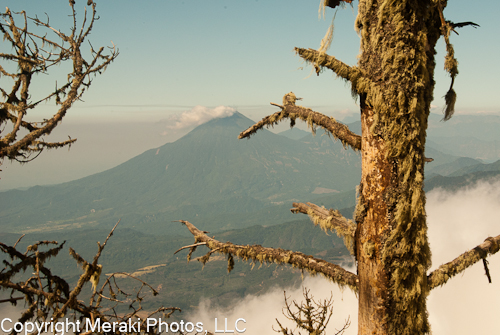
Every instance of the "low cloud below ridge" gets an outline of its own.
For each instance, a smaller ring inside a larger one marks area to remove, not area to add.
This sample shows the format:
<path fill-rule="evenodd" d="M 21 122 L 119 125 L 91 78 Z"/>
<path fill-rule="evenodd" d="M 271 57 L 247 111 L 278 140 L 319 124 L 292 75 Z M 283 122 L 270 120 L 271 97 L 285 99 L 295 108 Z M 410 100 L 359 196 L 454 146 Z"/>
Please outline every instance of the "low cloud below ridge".
<path fill-rule="evenodd" d="M 453 193 L 439 189 L 432 190 L 427 195 L 427 214 L 429 229 L 429 239 L 433 256 L 433 269 L 444 263 L 449 262 L 464 252 L 473 248 L 484 241 L 486 237 L 500 235 L 500 226 L 498 222 L 500 215 L 500 180 L 485 182 L 481 182 Z M 475 333 L 497 333 L 500 325 L 498 302 L 500 301 L 500 254 L 495 254 L 489 258 L 489 267 L 493 283 L 489 284 L 481 261 L 450 280 L 447 284 L 431 291 L 428 301 L 429 320 L 433 334 L 469 335 Z M 285 326 L 294 328 L 293 322 L 287 320 L 281 311 L 284 306 L 283 288 L 277 288 L 263 295 L 257 296 L 249 295 L 228 308 L 213 307 L 208 300 L 201 301 L 197 311 L 186 317 L 194 322 L 202 321 L 207 329 L 213 330 L 214 318 L 218 318 L 219 330 L 223 329 L 224 318 L 228 318 L 228 326 L 232 324 L 239 318 L 246 319 L 246 334 L 273 334 L 272 326 L 277 329 L 276 317 Z M 350 317 L 351 325 L 344 335 L 357 335 L 357 298 L 349 289 L 341 290 L 335 285 L 321 277 L 306 277 L 301 288 L 295 289 L 285 288 L 289 301 L 295 300 L 299 303 L 303 301 L 302 287 L 308 288 L 316 301 L 329 298 L 332 291 L 334 312 L 325 334 L 333 334 L 344 325 L 346 319 Z"/>

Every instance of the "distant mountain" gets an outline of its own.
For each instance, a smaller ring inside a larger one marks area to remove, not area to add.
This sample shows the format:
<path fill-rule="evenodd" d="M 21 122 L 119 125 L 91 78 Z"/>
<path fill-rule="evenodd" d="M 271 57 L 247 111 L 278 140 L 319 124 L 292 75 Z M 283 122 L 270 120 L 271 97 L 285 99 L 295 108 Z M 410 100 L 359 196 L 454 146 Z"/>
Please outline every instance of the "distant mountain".
<path fill-rule="evenodd" d="M 353 132 L 359 135 L 361 135 L 361 121 L 354 121 L 354 122 L 347 124 L 348 128 Z"/>
<path fill-rule="evenodd" d="M 476 162 L 476 164 L 469 164 L 458 169 L 449 175 L 449 176 L 453 177 L 460 176 L 472 173 L 481 172 L 500 172 L 500 160 L 497 161 L 493 163 L 487 164 L 485 164 L 480 162 Z"/>
<path fill-rule="evenodd" d="M 0 193 L 0 224 L 3 231 L 44 231 L 85 227 L 109 227 L 121 217 L 123 226 L 146 232 L 169 233 L 186 233 L 179 225 L 170 222 L 178 219 L 197 220 L 203 222 L 204 229 L 230 229 L 260 223 L 267 225 L 283 222 L 291 215 L 287 210 L 280 221 L 254 222 L 249 215 L 283 203 L 290 207 L 292 201 L 309 201 L 323 192 L 339 192 L 353 189 L 360 179 L 360 159 L 358 154 L 342 148 L 341 144 L 319 134 L 301 141 L 295 141 L 263 130 L 249 140 L 238 140 L 237 135 L 255 122 L 238 113 L 229 117 L 212 120 L 198 127 L 177 141 L 146 152 L 112 169 L 74 181 L 52 186 L 37 186 L 25 191 L 14 190 Z M 236 216 L 246 218 L 245 223 L 224 221 Z M 267 213 L 270 218 L 275 214 Z"/>
<path fill-rule="evenodd" d="M 485 164 L 477 160 L 465 157 L 461 157 L 452 161 L 452 162 L 440 165 L 431 170 L 432 172 L 427 178 L 425 182 L 425 190 L 429 191 L 434 188 L 442 188 L 447 190 L 454 191 L 460 188 L 471 185 L 481 180 L 495 180 L 500 178 L 500 160 L 489 164 Z"/>
<path fill-rule="evenodd" d="M 486 181 L 486 182 L 499 180 L 500 176 L 500 171 L 481 171 L 477 172 L 474 172 L 459 176 L 446 176 L 436 175 L 426 180 L 424 190 L 427 192 L 435 188 L 441 188 L 450 191 L 457 191 L 458 189 L 472 185 L 480 181 Z"/>
<path fill-rule="evenodd" d="M 500 127 L 500 116 L 492 115 L 456 115 L 448 121 L 444 122 L 441 121 L 442 115 L 431 114 L 429 119 L 428 136 L 427 143 L 431 146 L 443 152 L 457 156 L 468 157 L 485 161 L 492 162 L 500 159 L 500 133 L 498 130 Z"/>
<path fill-rule="evenodd" d="M 500 159 L 500 140 L 492 140 L 488 141 L 479 139 L 474 137 L 456 136 L 452 137 L 432 137 L 428 140 L 430 145 L 442 151 L 444 151 L 454 155 L 464 156 L 485 161 L 494 161 Z"/>
<path fill-rule="evenodd" d="M 434 162 L 427 164 L 431 167 L 426 170 L 426 178 L 433 177 L 431 176 L 437 175 L 448 176 L 467 167 L 472 166 L 479 164 L 482 164 L 482 162 L 478 160 L 467 157 L 461 157 L 452 160 L 452 161 L 445 163 L 437 164 L 432 165 Z M 459 175 L 464 174 L 464 172 Z"/>
<path fill-rule="evenodd" d="M 483 115 L 479 114 L 475 115 L 455 115 L 449 120 L 445 122 L 442 121 L 442 115 L 435 114 L 431 113 L 429 117 L 429 124 L 427 134 L 430 138 L 449 137 L 472 137 L 484 141 L 489 141 L 500 140 L 500 133 L 498 130 L 500 127 L 500 116 L 494 115 Z"/>
<path fill-rule="evenodd" d="M 308 135 L 310 132 L 302 130 L 298 128 L 294 127 L 287 130 L 283 131 L 279 133 L 278 134 L 294 140 L 299 140 Z"/>

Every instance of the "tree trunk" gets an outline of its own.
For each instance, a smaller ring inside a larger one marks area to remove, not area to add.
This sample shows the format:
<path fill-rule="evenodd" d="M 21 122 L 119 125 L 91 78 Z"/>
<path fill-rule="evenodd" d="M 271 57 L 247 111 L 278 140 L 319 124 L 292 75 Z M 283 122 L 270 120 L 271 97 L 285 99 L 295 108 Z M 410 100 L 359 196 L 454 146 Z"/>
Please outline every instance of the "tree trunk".
<path fill-rule="evenodd" d="M 372 334 L 427 334 L 430 330 L 427 318 L 426 299 L 429 291 L 426 274 L 430 264 L 430 251 L 427 239 L 427 230 L 425 214 L 425 196 L 423 188 L 424 151 L 427 122 L 434 83 L 434 46 L 439 35 L 439 29 L 426 27 L 431 23 L 431 1 L 360 1 L 356 25 L 361 33 L 361 53 L 358 67 L 374 83 L 367 94 L 361 94 L 362 151 L 362 174 L 356 216 L 358 224 L 356 235 L 356 255 L 358 264 L 359 296 L 358 335 Z"/>
<path fill-rule="evenodd" d="M 369 130 L 373 123 L 373 110 L 365 106 L 361 115 L 362 127 L 362 175 L 359 201 L 363 203 L 365 207 L 361 224 L 358 225 L 356 237 L 356 255 L 358 264 L 359 288 L 359 308 L 358 321 L 359 329 L 358 334 L 388 334 L 385 322 L 387 312 L 387 301 L 389 289 L 388 272 L 380 257 L 382 245 L 385 236 L 389 230 L 388 213 L 387 207 L 382 196 L 384 191 L 388 188 L 391 177 L 391 166 L 385 158 L 385 146 L 383 142 L 371 134 Z"/>

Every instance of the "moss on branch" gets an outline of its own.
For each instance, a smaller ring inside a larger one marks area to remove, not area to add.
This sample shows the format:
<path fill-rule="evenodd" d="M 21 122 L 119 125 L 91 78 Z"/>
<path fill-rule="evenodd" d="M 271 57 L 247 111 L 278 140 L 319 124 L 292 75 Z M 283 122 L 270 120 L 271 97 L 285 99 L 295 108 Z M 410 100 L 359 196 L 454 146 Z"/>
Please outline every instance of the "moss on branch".
<path fill-rule="evenodd" d="M 238 139 L 248 138 L 264 127 L 273 126 L 286 119 L 290 119 L 291 125 L 293 127 L 297 118 L 306 122 L 315 134 L 316 127 L 319 126 L 323 128 L 336 139 L 341 141 L 344 147 L 350 146 L 354 150 L 361 150 L 361 137 L 349 130 L 347 126 L 337 121 L 333 118 L 324 115 L 307 108 L 290 103 L 285 104 L 284 106 L 272 103 L 273 104 L 281 108 L 281 110 L 271 115 L 267 116 L 246 130 L 240 133 Z M 294 93 L 290 93 L 284 96 L 288 96 Z"/>
<path fill-rule="evenodd" d="M 442 265 L 437 269 L 428 275 L 428 283 L 429 289 L 444 285 L 450 278 L 462 272 L 469 267 L 490 255 L 494 254 L 500 250 L 500 235 L 487 238 L 484 242 L 473 249 L 464 253 L 452 261 Z M 486 273 L 488 277 L 488 271 L 486 265 L 485 266 Z"/>
<path fill-rule="evenodd" d="M 345 245 L 351 254 L 354 255 L 354 239 L 356 228 L 356 224 L 351 220 L 349 220 L 342 216 L 338 210 L 327 209 L 308 202 L 309 203 L 293 203 L 293 208 L 290 210 L 294 213 L 303 213 L 308 215 L 313 223 L 325 231 L 335 231 L 337 235 L 343 239 Z"/>
<path fill-rule="evenodd" d="M 295 252 L 287 250 L 263 247 L 259 245 L 235 245 L 229 242 L 223 243 L 213 238 L 207 236 L 205 232 L 201 231 L 188 221 L 180 220 L 189 230 L 195 238 L 195 243 L 190 248 L 189 257 L 199 243 L 205 243 L 210 250 L 206 255 L 198 258 L 197 259 L 204 264 L 208 261 L 212 253 L 216 252 L 224 254 L 228 256 L 228 271 L 231 271 L 234 265 L 233 257 L 235 256 L 247 261 L 263 263 L 289 264 L 296 268 L 306 271 L 313 275 L 320 274 L 342 287 L 347 286 L 355 292 L 358 290 L 358 276 L 348 271 L 337 265 L 299 252 Z"/>
<path fill-rule="evenodd" d="M 326 54 L 313 49 L 295 48 L 296 53 L 307 62 L 312 64 L 317 68 L 316 70 L 319 74 L 319 68 L 327 68 L 333 71 L 338 76 L 350 82 L 352 91 L 356 94 L 367 93 L 372 85 L 372 81 L 365 76 L 361 70 L 357 67 L 350 66 L 332 56 Z"/>

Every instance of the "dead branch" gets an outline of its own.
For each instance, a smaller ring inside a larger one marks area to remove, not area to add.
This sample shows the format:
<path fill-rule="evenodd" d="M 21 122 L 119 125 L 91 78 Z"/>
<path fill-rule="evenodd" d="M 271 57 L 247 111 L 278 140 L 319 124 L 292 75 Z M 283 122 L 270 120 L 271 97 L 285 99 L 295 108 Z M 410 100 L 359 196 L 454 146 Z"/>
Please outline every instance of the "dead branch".
<path fill-rule="evenodd" d="M 458 35 L 459 35 L 458 32 L 455 31 L 454 28 L 461 28 L 467 26 L 471 26 L 476 29 L 478 27 L 480 27 L 481 26 L 471 21 L 455 23 L 450 21 L 446 21 L 446 23 L 450 25 L 452 30 Z"/>
<path fill-rule="evenodd" d="M 0 300 L 0 304 L 2 303 L 9 302 L 13 304 L 15 304 L 17 301 L 22 300 L 25 298 L 23 297 L 13 297 L 11 298 L 6 299 L 2 299 Z"/>
<path fill-rule="evenodd" d="M 372 81 L 357 67 L 348 65 L 339 60 L 334 57 L 310 48 L 309 49 L 295 48 L 296 53 L 307 62 L 312 64 L 316 68 L 316 72 L 319 74 L 321 68 L 327 68 L 333 71 L 338 76 L 351 83 L 351 89 L 355 94 L 367 93 L 372 85 Z"/>
<path fill-rule="evenodd" d="M 180 220 L 189 230 L 195 238 L 195 244 L 205 242 L 207 247 L 212 250 L 217 249 L 217 252 L 228 255 L 228 271 L 232 270 L 234 264 L 233 255 L 246 261 L 249 260 L 262 263 L 290 264 L 294 267 L 305 270 L 314 275 L 320 274 L 331 280 L 342 287 L 346 286 L 356 292 L 358 288 L 358 276 L 346 270 L 339 266 L 317 258 L 298 252 L 294 252 L 287 250 L 263 247 L 259 245 L 248 246 L 236 245 L 229 242 L 223 243 L 208 236 L 188 221 Z M 210 259 L 211 251 L 198 260 L 204 264 Z"/>
<path fill-rule="evenodd" d="M 200 242 L 202 243 L 191 244 L 193 245 L 184 246 L 180 248 L 176 251 L 175 250 L 174 255 L 178 253 L 178 252 L 187 248 L 191 248 L 196 247 L 202 245 L 206 245 L 206 242 Z"/>
<path fill-rule="evenodd" d="M 4 21 L 0 23 L 0 31 L 3 35 L 4 40 L 12 47 L 12 53 L 0 53 L 0 60 L 9 64 L 0 66 L 0 71 L 3 76 L 13 81 L 11 90 L 0 88 L 3 99 L 0 103 L 0 126 L 9 126 L 0 138 L 0 160 L 6 158 L 23 162 L 30 161 L 30 155 L 40 153 L 42 150 L 69 146 L 77 140 L 69 138 L 68 141 L 50 142 L 43 140 L 44 136 L 49 135 L 64 117 L 73 104 L 82 97 L 83 93 L 88 89 L 96 75 L 102 73 L 106 68 L 119 54 L 114 44 L 109 54 L 103 54 L 104 48 L 97 50 L 92 49 L 88 60 L 83 56 L 81 50 L 92 29 L 97 18 L 95 4 L 91 4 L 92 13 L 88 21 L 86 9 L 79 35 L 75 33 L 77 29 L 76 11 L 71 3 L 73 26 L 69 35 L 51 26 L 48 21 L 42 21 L 37 18 L 28 17 L 25 12 L 13 13 L 7 8 L 5 13 L 0 14 Z M 60 86 L 56 85 L 54 90 L 43 95 L 32 102 L 30 88 L 36 74 L 47 74 L 49 69 L 64 62 L 72 62 L 72 68 Z M 52 116 L 41 121 L 33 122 L 24 120 L 29 111 L 33 109 L 40 103 L 54 98 L 58 107 Z M 44 34 L 36 34 L 30 31 L 29 23 L 48 31 Z M 22 25 L 16 25 L 17 15 L 21 16 Z"/>
<path fill-rule="evenodd" d="M 429 289 L 432 289 L 443 285 L 452 277 L 462 272 L 469 267 L 481 260 L 486 258 L 488 255 L 492 255 L 498 252 L 500 248 L 500 235 L 493 237 L 489 237 L 481 244 L 475 247 L 475 248 L 464 253 L 452 261 L 442 265 L 427 276 Z M 490 282 L 489 272 L 486 264 L 484 262 L 486 274 Z"/>
<path fill-rule="evenodd" d="M 68 308 L 75 304 L 76 300 L 82 289 L 85 283 L 91 281 L 94 291 L 98 284 L 100 275 L 102 271 L 102 266 L 98 262 L 102 252 L 109 239 L 113 234 L 114 231 L 121 220 L 119 220 L 112 229 L 106 238 L 104 243 L 101 245 L 98 241 L 98 250 L 94 258 L 92 263 L 84 262 L 84 273 L 80 277 L 78 281 L 76 286 L 71 291 L 68 299 L 60 309 L 53 315 L 54 319 L 56 319 L 63 316 Z M 80 256 L 73 251 L 73 257 Z"/>
<path fill-rule="evenodd" d="M 285 119 L 290 119 L 292 127 L 295 123 L 295 120 L 298 118 L 307 122 L 314 133 L 317 125 L 323 128 L 336 139 L 340 140 L 344 146 L 344 147 L 349 146 L 355 150 L 361 150 L 361 137 L 355 133 L 351 132 L 347 126 L 337 121 L 333 118 L 314 111 L 305 107 L 297 106 L 293 103 L 288 103 L 283 106 L 278 104 L 270 103 L 281 108 L 281 110 L 271 115 L 267 116 L 246 130 L 240 133 L 238 139 L 248 138 L 259 130 L 266 126 L 266 127 L 273 126 Z M 289 95 L 294 93 L 290 93 L 284 96 L 285 101 Z"/>
<path fill-rule="evenodd" d="M 333 313 L 333 296 L 322 301 L 316 302 L 310 295 L 310 290 L 303 288 L 303 295 L 305 299 L 305 303 L 298 304 L 295 300 L 291 303 L 289 302 L 284 291 L 285 306 L 283 309 L 284 316 L 295 323 L 297 328 L 305 330 L 310 334 L 323 334 L 328 324 Z M 284 335 L 293 335 L 294 333 L 286 327 L 285 327 L 276 319 L 280 329 L 275 331 Z M 342 329 L 339 330 L 335 335 L 342 334 L 350 325 L 350 320 L 347 319 Z M 292 311 L 292 307 L 295 307 L 296 311 Z"/>
<path fill-rule="evenodd" d="M 125 278 L 119 280 L 133 280 L 141 284 L 139 288 L 135 288 L 133 292 L 127 294 L 119 287 L 115 277 L 117 273 L 109 275 L 105 282 L 99 290 L 95 289 L 88 304 L 78 298 L 84 285 L 90 282 L 96 288 L 102 268 L 98 263 L 101 254 L 117 226 L 118 222 L 109 233 L 104 243 L 98 243 L 98 250 L 92 262 L 88 262 L 71 249 L 71 254 L 84 271 L 80 277 L 77 284 L 70 290 L 70 284 L 60 277 L 53 274 L 44 264 L 49 258 L 57 256 L 65 243 L 58 244 L 54 241 L 41 241 L 28 246 L 25 253 L 20 252 L 16 248 L 0 242 L 0 251 L 7 255 L 12 261 L 4 261 L 5 267 L 0 273 L 0 288 L 11 291 L 11 296 L 7 299 L 2 299 L 0 303 L 9 302 L 14 304 L 19 300 L 25 300 L 28 307 L 17 321 L 22 323 L 32 320 L 36 322 L 44 322 L 48 320 L 55 322 L 63 316 L 74 320 L 78 319 L 83 322 L 87 318 L 93 320 L 98 318 L 103 322 L 125 322 L 129 319 L 139 317 L 138 313 L 143 310 L 142 302 L 149 291 L 153 296 L 159 294 L 154 288 L 142 280 L 125 273 Z M 161 307 L 148 315 L 161 314 L 166 319 L 174 312 L 181 309 L 174 307 Z M 119 312 L 115 309 L 118 305 L 130 306 L 127 313 Z M 28 279 L 18 280 L 16 276 L 20 276 L 24 273 L 33 273 Z M 42 246 L 53 246 L 45 251 L 41 250 Z M 137 333 L 145 333 L 146 329 L 141 328 Z M 15 297 L 20 294 L 24 297 Z M 108 291 L 109 295 L 103 292 Z M 99 334 L 103 334 L 102 330 Z"/>
<path fill-rule="evenodd" d="M 308 215 L 313 223 L 320 226 L 325 232 L 330 231 L 335 231 L 339 237 L 343 238 L 345 245 L 352 255 L 354 255 L 354 237 L 356 229 L 356 224 L 351 220 L 349 220 L 342 216 L 338 210 L 327 209 L 308 202 L 309 203 L 293 203 L 292 213 L 303 213 Z"/>

